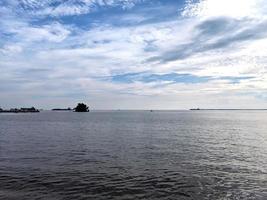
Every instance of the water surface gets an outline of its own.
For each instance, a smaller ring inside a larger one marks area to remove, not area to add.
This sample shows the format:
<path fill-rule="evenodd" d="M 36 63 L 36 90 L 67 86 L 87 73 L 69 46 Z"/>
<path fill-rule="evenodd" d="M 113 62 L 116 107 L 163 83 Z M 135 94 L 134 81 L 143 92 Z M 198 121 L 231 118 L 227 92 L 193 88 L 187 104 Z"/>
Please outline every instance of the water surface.
<path fill-rule="evenodd" d="M 267 199 L 267 111 L 177 111 L 173 112 L 123 111 L 92 112 L 88 113 L 58 112 L 44 112 L 39 113 L 11 114 L 0 114 L 0 199 L 43 199 L 47 200 L 76 199 L 181 199 L 224 199 Z"/>

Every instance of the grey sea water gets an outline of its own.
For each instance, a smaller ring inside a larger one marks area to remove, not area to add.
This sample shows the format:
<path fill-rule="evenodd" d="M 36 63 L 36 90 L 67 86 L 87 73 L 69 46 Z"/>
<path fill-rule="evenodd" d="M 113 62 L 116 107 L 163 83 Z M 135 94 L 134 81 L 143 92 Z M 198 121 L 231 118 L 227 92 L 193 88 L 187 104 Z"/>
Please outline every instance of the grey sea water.
<path fill-rule="evenodd" d="M 143 111 L 114 111 L 82 113 L 64 112 L 44 112 L 39 113 L 27 114 L 0 114 L 0 199 L 42 199 L 46 200 L 77 199 L 164 199 L 194 199 L 198 200 L 207 199 L 258 199 L 262 200 L 267 199 L 267 111 L 157 111 L 153 112 Z"/>

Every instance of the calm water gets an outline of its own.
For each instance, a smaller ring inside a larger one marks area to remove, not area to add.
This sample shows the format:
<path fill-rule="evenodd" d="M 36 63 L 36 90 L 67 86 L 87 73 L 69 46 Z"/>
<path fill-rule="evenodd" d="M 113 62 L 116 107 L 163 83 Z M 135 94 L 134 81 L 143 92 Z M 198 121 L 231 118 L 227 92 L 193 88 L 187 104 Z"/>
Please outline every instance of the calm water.
<path fill-rule="evenodd" d="M 54 199 L 58 200 L 63 199 L 168 199 L 223 199 L 267 199 L 267 111 L 185 111 L 169 112 L 121 111 L 113 112 L 97 112 L 83 113 L 61 112 L 44 112 L 32 114 L 0 114 L 0 199 Z"/>

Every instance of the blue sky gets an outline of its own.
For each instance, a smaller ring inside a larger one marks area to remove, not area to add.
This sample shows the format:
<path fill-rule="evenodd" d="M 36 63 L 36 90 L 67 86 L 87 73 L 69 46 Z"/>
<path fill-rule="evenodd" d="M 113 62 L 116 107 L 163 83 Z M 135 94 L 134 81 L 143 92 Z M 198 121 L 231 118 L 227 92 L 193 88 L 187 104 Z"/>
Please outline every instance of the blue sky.
<path fill-rule="evenodd" d="M 32 105 L 43 108 L 62 107 L 72 107 L 79 101 L 85 102 L 95 109 L 185 109 L 194 107 L 211 108 L 267 108 L 267 6 L 263 0 L 108 0 L 1 0 L 0 7 L 0 107 L 6 108 Z"/>

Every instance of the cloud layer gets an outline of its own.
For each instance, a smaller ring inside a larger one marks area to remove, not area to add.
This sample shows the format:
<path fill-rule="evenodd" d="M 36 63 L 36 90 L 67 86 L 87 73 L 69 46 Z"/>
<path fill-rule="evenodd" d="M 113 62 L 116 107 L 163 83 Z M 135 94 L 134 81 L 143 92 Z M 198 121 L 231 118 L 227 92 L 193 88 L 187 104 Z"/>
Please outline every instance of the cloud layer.
<path fill-rule="evenodd" d="M 154 1 L 144 0 L 70 0 L 66 1 L 58 0 L 26 0 L 20 1 L 12 0 L 0 2 L 0 42 L 0 107 L 9 107 L 34 105 L 45 108 L 63 106 L 72 106 L 78 101 L 88 102 L 94 109 L 178 109 L 195 107 L 244 108 L 262 108 L 267 107 L 267 54 L 266 50 L 267 40 L 267 18 L 266 7 L 263 0 L 245 0 L 227 1 L 215 0 L 187 1 L 183 2 L 158 0 Z"/>

